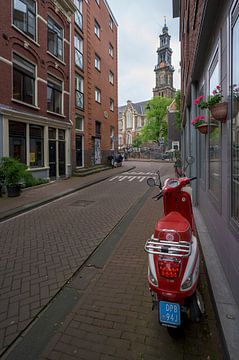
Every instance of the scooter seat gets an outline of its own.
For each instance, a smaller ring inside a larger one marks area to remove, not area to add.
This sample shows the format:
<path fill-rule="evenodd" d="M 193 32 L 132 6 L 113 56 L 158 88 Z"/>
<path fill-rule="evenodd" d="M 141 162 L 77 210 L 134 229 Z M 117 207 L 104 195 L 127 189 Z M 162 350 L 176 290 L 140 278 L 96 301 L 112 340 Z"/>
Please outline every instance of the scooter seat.
<path fill-rule="evenodd" d="M 174 237 L 173 241 L 190 241 L 192 233 L 190 224 L 186 218 L 184 217 L 179 213 L 175 211 L 173 211 L 169 213 L 169 214 L 158 220 L 155 229 L 154 237 L 161 240 L 166 240 L 167 231 L 165 230 L 169 230 L 168 234 L 169 232 L 170 234 L 170 230 L 173 230 L 180 235 L 178 236 L 180 237 L 176 236 Z"/>

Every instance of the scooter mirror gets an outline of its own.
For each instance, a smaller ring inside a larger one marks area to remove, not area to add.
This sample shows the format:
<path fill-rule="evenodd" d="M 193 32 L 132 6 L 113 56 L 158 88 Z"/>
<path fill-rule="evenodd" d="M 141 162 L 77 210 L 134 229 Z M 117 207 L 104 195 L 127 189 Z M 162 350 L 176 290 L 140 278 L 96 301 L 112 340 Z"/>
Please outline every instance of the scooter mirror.
<path fill-rule="evenodd" d="M 192 165 L 193 164 L 195 160 L 193 156 L 188 156 L 186 159 L 186 161 L 188 165 Z"/>
<path fill-rule="evenodd" d="M 156 186 L 155 179 L 153 178 L 148 178 L 147 181 L 148 186 L 152 187 Z"/>

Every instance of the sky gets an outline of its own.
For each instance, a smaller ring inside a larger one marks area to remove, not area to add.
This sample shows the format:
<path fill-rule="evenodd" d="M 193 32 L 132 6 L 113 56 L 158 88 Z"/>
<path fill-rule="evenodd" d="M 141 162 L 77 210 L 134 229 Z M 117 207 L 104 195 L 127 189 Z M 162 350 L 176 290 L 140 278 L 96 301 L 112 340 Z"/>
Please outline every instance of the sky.
<path fill-rule="evenodd" d="M 173 51 L 172 58 L 172 64 L 175 70 L 174 75 L 174 88 L 180 89 L 180 72 L 179 68 L 180 56 L 179 29 L 179 19 L 173 19 L 172 14 L 172 0 L 107 0 L 108 3 L 118 24 L 118 91 L 119 99 L 118 106 L 126 105 L 128 99 L 135 103 L 153 98 L 153 90 L 156 81 L 154 69 L 157 62 L 157 49 L 159 46 L 159 36 L 162 32 L 162 28 L 164 24 L 164 16 L 166 16 L 166 20 L 171 38 L 170 44 Z"/>

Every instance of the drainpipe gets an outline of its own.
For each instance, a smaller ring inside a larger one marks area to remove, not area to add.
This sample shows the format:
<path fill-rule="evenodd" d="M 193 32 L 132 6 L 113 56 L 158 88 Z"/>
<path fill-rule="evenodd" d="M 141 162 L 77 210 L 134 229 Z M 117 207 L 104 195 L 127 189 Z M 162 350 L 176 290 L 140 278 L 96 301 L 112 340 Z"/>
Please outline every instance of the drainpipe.
<path fill-rule="evenodd" d="M 195 130 L 191 128 L 191 133 L 190 131 L 191 140 L 190 138 L 191 146 L 191 154 L 194 158 L 195 160 L 193 164 L 191 166 L 191 177 L 198 176 L 197 167 L 198 169 L 197 158 L 197 131 L 193 131 Z M 191 119 L 194 119 L 197 115 L 196 111 L 196 107 L 193 103 L 194 99 L 196 99 L 197 95 L 197 89 L 195 83 L 191 83 L 191 117 L 190 121 L 189 122 L 189 126 L 191 126 L 191 122 Z M 198 185 L 199 179 L 191 182 L 192 190 L 193 205 L 196 206 L 198 202 Z"/>

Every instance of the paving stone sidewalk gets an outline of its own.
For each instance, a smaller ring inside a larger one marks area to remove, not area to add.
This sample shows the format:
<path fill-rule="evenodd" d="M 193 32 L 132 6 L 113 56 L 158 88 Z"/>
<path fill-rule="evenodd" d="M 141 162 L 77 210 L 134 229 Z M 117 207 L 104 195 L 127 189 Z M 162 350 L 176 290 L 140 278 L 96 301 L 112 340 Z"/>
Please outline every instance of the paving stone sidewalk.
<path fill-rule="evenodd" d="M 157 312 L 151 310 L 151 301 L 147 284 L 147 257 L 143 249 L 146 238 L 151 235 L 156 219 L 159 215 L 159 202 L 153 202 L 150 196 L 138 214 L 133 220 L 107 263 L 102 267 L 93 267 L 88 264 L 72 285 L 78 292 L 80 299 L 72 311 L 58 329 L 41 356 L 40 360 L 68 360 L 72 359 L 83 360 L 167 360 L 171 359 L 184 360 L 219 360 L 223 358 L 217 326 L 212 306 L 203 264 L 201 268 L 201 288 L 206 304 L 206 314 L 203 321 L 199 324 L 187 323 L 184 336 L 177 340 L 170 338 L 165 328 L 159 326 L 157 319 Z M 85 284 L 85 278 L 89 280 Z"/>

